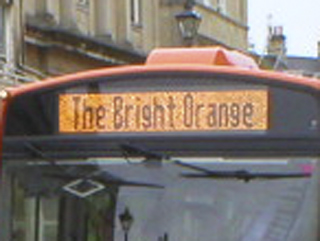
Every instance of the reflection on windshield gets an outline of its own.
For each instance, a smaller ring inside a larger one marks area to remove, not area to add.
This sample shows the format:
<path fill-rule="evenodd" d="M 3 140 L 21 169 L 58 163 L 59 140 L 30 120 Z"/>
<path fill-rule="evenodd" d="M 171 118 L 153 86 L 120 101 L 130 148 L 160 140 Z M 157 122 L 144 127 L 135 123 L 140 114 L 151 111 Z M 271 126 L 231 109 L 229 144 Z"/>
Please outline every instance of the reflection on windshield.
<path fill-rule="evenodd" d="M 150 165 L 134 160 L 129 164 L 122 160 L 110 159 L 103 159 L 86 162 L 60 162 L 53 165 L 45 162 L 39 163 L 34 162 L 23 166 L 10 168 L 14 176 L 13 189 L 13 237 L 19 241 L 55 241 L 59 240 L 70 241 L 145 241 L 149 240 L 160 241 L 196 241 L 267 240 L 273 236 L 285 241 L 289 236 L 298 241 L 302 234 L 312 233 L 316 217 L 315 175 L 296 178 L 294 177 L 274 179 L 254 179 L 247 182 L 234 178 L 186 178 L 183 173 L 196 174 L 200 171 L 172 162 Z M 298 160 L 238 160 L 179 158 L 180 161 L 204 170 L 225 172 L 229 173 L 235 170 L 245 170 L 251 173 L 280 173 L 285 174 L 310 172 L 316 162 L 310 159 Z"/>

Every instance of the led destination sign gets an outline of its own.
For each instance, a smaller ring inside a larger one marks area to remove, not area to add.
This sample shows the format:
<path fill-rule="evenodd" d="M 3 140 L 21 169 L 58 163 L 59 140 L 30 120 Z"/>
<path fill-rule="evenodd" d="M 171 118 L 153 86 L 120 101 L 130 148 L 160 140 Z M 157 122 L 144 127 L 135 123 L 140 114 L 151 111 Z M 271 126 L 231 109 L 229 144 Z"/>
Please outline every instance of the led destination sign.
<path fill-rule="evenodd" d="M 186 92 L 159 92 L 137 93 L 124 93 L 74 94 L 63 94 L 59 96 L 59 132 L 61 133 L 130 132 L 158 132 L 189 131 L 233 131 L 240 130 L 244 131 L 261 130 L 267 130 L 268 126 L 268 92 L 265 90 L 234 90 L 236 91 Z"/>

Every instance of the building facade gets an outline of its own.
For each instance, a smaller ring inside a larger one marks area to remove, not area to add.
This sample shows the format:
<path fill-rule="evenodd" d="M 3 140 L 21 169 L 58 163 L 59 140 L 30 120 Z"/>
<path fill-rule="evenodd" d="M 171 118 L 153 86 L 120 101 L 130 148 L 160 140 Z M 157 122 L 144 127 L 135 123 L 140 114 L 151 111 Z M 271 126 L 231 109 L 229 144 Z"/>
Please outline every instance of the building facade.
<path fill-rule="evenodd" d="M 46 76 L 58 75 L 93 68 L 126 64 L 136 64 L 143 63 L 149 51 L 157 47 L 183 46 L 185 43 L 179 32 L 175 16 L 185 10 L 186 0 L 67 0 L 24 0 L 22 10 L 25 26 L 24 43 L 24 63 L 38 70 Z M 191 2 L 194 10 L 201 14 L 202 19 L 198 33 L 194 45 L 222 45 L 233 49 L 246 50 L 248 29 L 247 22 L 247 0 L 198 0 Z"/>

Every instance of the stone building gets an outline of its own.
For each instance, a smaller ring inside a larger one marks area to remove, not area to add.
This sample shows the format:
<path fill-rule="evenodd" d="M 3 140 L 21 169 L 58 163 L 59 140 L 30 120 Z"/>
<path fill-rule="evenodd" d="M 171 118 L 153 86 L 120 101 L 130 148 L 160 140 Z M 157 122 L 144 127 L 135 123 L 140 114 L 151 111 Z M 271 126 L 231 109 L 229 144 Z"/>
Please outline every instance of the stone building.
<path fill-rule="evenodd" d="M 269 26 L 268 40 L 267 45 L 267 51 L 266 55 L 256 56 L 261 68 L 271 70 L 285 72 L 291 74 L 300 76 L 304 76 L 316 78 L 320 78 L 320 61 L 319 54 L 318 57 L 292 56 L 287 54 L 286 41 L 286 37 L 283 31 L 283 26 Z M 320 45 L 318 42 L 318 53 L 320 52 Z"/>
<path fill-rule="evenodd" d="M 45 76 L 57 75 L 104 66 L 112 66 L 124 64 L 136 64 L 143 63 L 149 51 L 157 47 L 181 46 L 185 43 L 179 32 L 176 18 L 177 14 L 183 12 L 187 3 L 192 4 L 192 9 L 200 14 L 202 19 L 194 45 L 214 45 L 219 44 L 233 49 L 246 50 L 248 29 L 247 22 L 247 0 L 198 0 L 194 1 L 180 0 L 70 0 L 24 0 L 22 8 L 23 20 L 25 26 L 24 43 L 24 64 L 38 70 Z"/>
<path fill-rule="evenodd" d="M 269 26 L 268 30 L 269 30 L 268 36 L 267 51 L 268 55 L 277 56 L 285 56 L 286 54 L 286 37 L 283 32 L 283 27 L 281 26 Z"/>

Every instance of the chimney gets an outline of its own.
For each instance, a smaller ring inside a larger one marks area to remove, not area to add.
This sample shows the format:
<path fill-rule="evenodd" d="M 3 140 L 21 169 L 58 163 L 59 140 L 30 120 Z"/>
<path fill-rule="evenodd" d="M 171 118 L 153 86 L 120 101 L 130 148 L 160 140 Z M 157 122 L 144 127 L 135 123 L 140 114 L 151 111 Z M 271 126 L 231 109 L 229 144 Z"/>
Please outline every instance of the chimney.
<path fill-rule="evenodd" d="M 268 55 L 279 56 L 285 56 L 286 54 L 286 44 L 285 42 L 286 38 L 284 34 L 283 33 L 283 27 L 281 26 L 269 26 L 268 41 L 267 49 Z"/>

